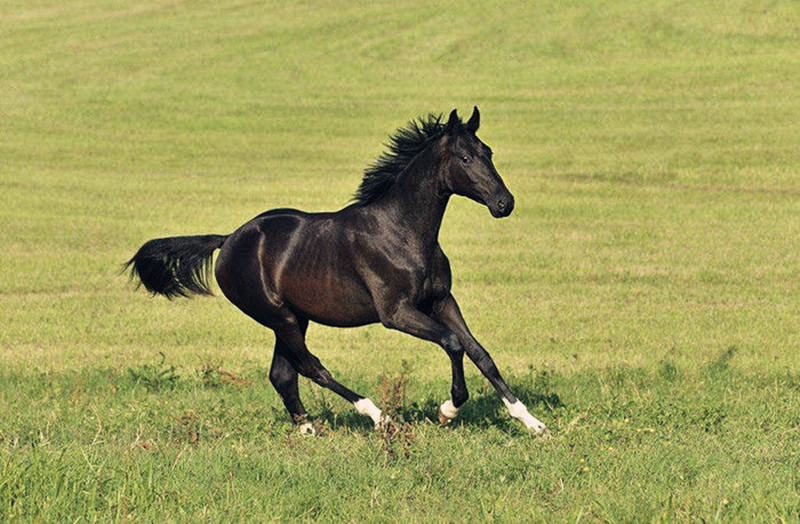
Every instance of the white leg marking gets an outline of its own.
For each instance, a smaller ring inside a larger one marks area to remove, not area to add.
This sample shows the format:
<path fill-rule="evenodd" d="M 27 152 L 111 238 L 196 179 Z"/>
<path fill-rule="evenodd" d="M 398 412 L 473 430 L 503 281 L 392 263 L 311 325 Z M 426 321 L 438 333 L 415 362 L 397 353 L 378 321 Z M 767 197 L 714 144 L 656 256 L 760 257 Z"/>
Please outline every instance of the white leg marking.
<path fill-rule="evenodd" d="M 303 422 L 299 427 L 299 431 L 301 435 L 309 436 L 313 436 L 315 435 L 315 431 L 311 422 Z"/>
<path fill-rule="evenodd" d="M 373 421 L 376 427 L 382 422 L 382 411 L 368 398 L 364 398 L 354 403 L 354 406 L 358 413 L 360 414 L 369 416 Z"/>
<path fill-rule="evenodd" d="M 457 416 L 458 410 L 453 404 L 452 400 L 449 399 L 440 406 L 439 411 L 439 420 L 442 425 L 446 425 L 450 423 Z"/>
<path fill-rule="evenodd" d="M 527 428 L 532 429 L 538 434 L 543 432 L 548 431 L 544 423 L 543 423 L 531 415 L 524 404 L 518 400 L 512 404 L 507 399 L 503 398 L 504 403 L 508 409 L 511 416 L 523 422 Z"/>

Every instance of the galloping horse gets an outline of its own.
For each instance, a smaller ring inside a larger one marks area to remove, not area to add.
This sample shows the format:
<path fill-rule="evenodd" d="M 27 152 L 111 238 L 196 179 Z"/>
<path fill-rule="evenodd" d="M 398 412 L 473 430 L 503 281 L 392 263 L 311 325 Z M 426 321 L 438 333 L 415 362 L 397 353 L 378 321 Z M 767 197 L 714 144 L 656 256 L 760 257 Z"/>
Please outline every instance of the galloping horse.
<path fill-rule="evenodd" d="M 376 323 L 440 345 L 450 359 L 452 371 L 451 398 L 439 406 L 439 422 L 449 424 L 469 397 L 462 368 L 465 353 L 496 389 L 511 414 L 537 433 L 548 431 L 510 391 L 489 354 L 472 335 L 451 292 L 451 269 L 437 238 L 450 195 L 462 195 L 486 206 L 494 218 L 507 217 L 514 209 L 514 199 L 494 167 L 491 149 L 476 136 L 481 119 L 477 106 L 465 125 L 453 109 L 445 123 L 435 115 L 413 122 L 390 137 L 389 149 L 367 170 L 351 205 L 332 213 L 307 213 L 292 209 L 273 209 L 254 218 L 229 235 L 206 235 L 154 239 L 145 243 L 127 265 L 148 291 L 171 298 L 193 294 L 211 294 L 208 284 L 214 250 L 220 249 L 215 271 L 216 281 L 226 297 L 244 313 L 275 332 L 275 347 L 269 378 L 301 432 L 313 432 L 298 392 L 298 374 L 340 395 L 378 426 L 386 420 L 374 402 L 340 384 L 308 349 L 305 336 L 309 321 L 331 326 L 348 327 Z"/>

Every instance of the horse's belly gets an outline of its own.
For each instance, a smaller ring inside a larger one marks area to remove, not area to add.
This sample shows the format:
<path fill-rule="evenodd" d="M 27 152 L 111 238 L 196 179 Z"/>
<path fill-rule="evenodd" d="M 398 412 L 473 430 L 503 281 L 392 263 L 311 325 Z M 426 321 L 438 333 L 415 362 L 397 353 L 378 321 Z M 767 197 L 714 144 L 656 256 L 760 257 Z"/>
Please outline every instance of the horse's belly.
<path fill-rule="evenodd" d="M 377 322 L 379 318 L 370 295 L 360 284 L 355 282 L 345 283 L 332 283 L 310 277 L 284 291 L 284 298 L 293 310 L 315 322 L 327 325 L 345 327 L 358 326 Z"/>

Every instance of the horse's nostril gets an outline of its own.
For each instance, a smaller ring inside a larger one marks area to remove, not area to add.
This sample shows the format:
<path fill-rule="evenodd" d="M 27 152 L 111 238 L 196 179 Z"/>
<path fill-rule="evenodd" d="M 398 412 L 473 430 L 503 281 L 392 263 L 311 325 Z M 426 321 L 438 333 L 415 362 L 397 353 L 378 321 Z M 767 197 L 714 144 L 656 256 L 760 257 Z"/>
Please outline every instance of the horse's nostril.
<path fill-rule="evenodd" d="M 514 207 L 514 201 L 513 197 L 503 197 L 497 199 L 495 207 L 497 215 L 502 217 L 510 215 Z"/>

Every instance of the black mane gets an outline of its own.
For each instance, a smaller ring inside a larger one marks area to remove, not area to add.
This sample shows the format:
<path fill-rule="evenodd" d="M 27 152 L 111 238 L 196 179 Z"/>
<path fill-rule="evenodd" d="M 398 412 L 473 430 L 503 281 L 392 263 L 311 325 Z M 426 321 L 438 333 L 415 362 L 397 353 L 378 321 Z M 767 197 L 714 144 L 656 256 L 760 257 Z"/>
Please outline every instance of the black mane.
<path fill-rule="evenodd" d="M 388 151 L 383 153 L 365 170 L 363 179 L 353 199 L 356 205 L 364 206 L 373 202 L 386 192 L 398 176 L 418 154 L 428 147 L 431 141 L 441 137 L 446 125 L 442 121 L 442 115 L 429 114 L 426 119 L 421 117 L 408 123 L 406 127 L 400 128 L 390 137 L 387 145 Z"/>

